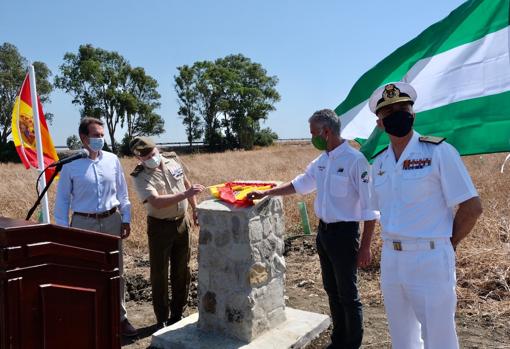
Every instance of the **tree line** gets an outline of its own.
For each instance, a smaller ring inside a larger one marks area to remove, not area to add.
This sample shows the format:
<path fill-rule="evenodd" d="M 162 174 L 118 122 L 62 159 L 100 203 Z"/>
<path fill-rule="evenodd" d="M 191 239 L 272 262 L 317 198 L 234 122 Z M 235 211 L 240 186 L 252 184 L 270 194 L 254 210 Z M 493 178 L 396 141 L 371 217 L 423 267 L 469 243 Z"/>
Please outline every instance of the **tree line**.
<path fill-rule="evenodd" d="M 240 148 L 250 149 L 255 145 L 270 145 L 277 136 L 270 128 L 262 129 L 260 122 L 267 119 L 269 112 L 275 110 L 275 103 L 281 99 L 276 87 L 278 80 L 276 76 L 269 76 L 264 68 L 239 53 L 211 61 L 201 61 L 177 67 L 177 73 L 173 78 L 174 88 L 177 95 L 178 107 L 177 113 L 184 124 L 187 139 L 191 146 L 193 141 L 203 140 L 205 147 L 211 150 L 219 150 Z M 54 88 L 61 89 L 72 96 L 72 103 L 79 106 L 80 117 L 90 116 L 104 120 L 108 137 L 107 142 L 113 152 L 126 155 L 130 154 L 128 143 L 135 136 L 155 136 L 164 133 L 164 119 L 157 111 L 161 104 L 157 80 L 149 75 L 143 67 L 133 67 L 121 54 L 86 44 L 79 47 L 77 52 L 66 52 L 57 74 L 51 82 L 52 73 L 44 62 L 33 62 L 36 74 L 39 98 L 43 104 L 50 102 L 49 97 Z M 13 44 L 3 43 L 0 47 L 0 161 L 17 161 L 12 140 L 8 140 L 11 133 L 12 109 L 27 70 L 28 62 Z M 67 138 L 67 147 L 74 148 L 79 146 L 79 138 L 74 134 Z M 126 130 L 120 142 L 116 138 L 120 129 Z M 45 111 L 46 119 L 51 123 L 54 114 Z"/>

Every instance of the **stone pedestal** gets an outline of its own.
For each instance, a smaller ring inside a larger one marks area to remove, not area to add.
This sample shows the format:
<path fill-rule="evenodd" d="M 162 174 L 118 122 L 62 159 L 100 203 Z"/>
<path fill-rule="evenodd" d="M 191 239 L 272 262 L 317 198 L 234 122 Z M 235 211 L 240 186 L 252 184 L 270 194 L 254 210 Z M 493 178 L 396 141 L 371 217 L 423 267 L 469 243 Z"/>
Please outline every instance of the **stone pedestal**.
<path fill-rule="evenodd" d="M 199 314 L 193 314 L 173 325 L 162 329 L 152 335 L 151 347 L 179 349 L 208 349 L 212 348 L 233 349 L 298 349 L 304 347 L 330 325 L 329 316 L 284 307 L 285 262 L 283 258 L 284 240 L 283 205 L 280 197 L 262 199 L 256 206 L 245 208 L 238 208 L 217 200 L 206 200 L 197 207 L 200 224 L 198 286 Z"/>
<path fill-rule="evenodd" d="M 248 342 L 267 330 L 274 327 L 285 320 L 284 286 L 285 264 L 283 257 L 284 244 L 283 237 L 284 230 L 282 201 L 280 197 L 266 198 L 255 206 L 247 208 L 237 208 L 215 200 L 208 200 L 197 206 L 200 224 L 198 290 L 199 304 L 198 328 L 207 331 L 215 331 Z"/>

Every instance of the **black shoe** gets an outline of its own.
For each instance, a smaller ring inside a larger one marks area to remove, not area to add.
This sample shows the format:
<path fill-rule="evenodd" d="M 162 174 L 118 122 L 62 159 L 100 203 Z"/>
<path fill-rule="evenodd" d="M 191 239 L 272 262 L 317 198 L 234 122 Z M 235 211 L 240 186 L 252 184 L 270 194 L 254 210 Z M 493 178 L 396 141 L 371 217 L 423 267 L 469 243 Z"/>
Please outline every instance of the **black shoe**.
<path fill-rule="evenodd" d="M 138 335 L 138 331 L 132 326 L 128 320 L 129 319 L 123 319 L 125 320 L 121 321 L 121 334 L 126 337 L 133 337 Z"/>
<path fill-rule="evenodd" d="M 166 322 L 166 326 L 170 326 L 178 322 L 182 319 L 182 315 L 177 315 L 175 316 L 171 316 Z"/>

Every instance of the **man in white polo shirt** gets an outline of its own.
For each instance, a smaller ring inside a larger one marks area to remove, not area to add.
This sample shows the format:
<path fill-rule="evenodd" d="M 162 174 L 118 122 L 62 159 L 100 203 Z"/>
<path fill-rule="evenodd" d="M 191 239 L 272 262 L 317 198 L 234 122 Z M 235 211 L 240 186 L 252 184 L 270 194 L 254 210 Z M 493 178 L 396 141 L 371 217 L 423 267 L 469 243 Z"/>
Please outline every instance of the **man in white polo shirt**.
<path fill-rule="evenodd" d="M 422 137 L 412 128 L 415 116 L 412 106 L 417 97 L 415 89 L 407 83 L 398 82 L 388 84 L 377 89 L 370 98 L 369 107 L 377 116 L 378 127 L 384 128 L 390 139 L 390 145 L 377 156 L 372 166 L 374 209 L 380 210 L 383 244 L 381 262 L 381 285 L 394 349 L 435 348 L 445 349 L 458 348 L 458 341 L 455 328 L 455 316 L 456 300 L 455 249 L 458 244 L 472 229 L 482 211 L 480 199 L 458 152 L 441 137 Z M 456 205 L 459 209 L 454 213 Z"/>
<path fill-rule="evenodd" d="M 370 263 L 370 244 L 378 212 L 370 209 L 371 194 L 368 162 L 360 152 L 350 146 L 348 142 L 340 137 L 340 120 L 332 110 L 324 109 L 313 114 L 309 120 L 313 146 L 324 152 L 309 164 L 304 173 L 296 177 L 293 181 L 266 191 L 256 191 L 249 194 L 247 198 L 256 199 L 269 195 L 307 194 L 317 190 L 314 204 L 315 212 L 320 219 L 316 243 L 321 265 L 324 288 L 328 295 L 333 327 L 329 348 L 360 348 L 362 340 L 363 329 L 362 307 L 357 287 L 357 267 L 367 267 Z M 364 221 L 362 240 L 359 243 L 359 221 Z"/>

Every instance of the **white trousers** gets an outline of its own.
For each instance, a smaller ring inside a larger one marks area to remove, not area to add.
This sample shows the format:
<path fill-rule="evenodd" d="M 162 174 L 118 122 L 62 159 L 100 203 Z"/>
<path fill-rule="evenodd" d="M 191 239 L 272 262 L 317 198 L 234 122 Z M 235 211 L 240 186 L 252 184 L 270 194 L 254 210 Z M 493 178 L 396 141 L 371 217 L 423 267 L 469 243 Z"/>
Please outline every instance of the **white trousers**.
<path fill-rule="evenodd" d="M 394 349 L 459 349 L 455 326 L 456 292 L 455 255 L 449 239 L 435 240 L 434 249 L 427 249 L 428 243 L 416 243 L 417 240 L 408 242 L 409 250 L 406 251 L 406 245 L 403 241 L 401 251 L 395 250 L 391 241 L 385 240 L 382 251 L 381 264 L 381 284 L 392 343 Z"/>

